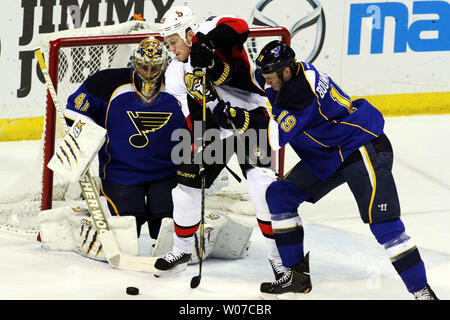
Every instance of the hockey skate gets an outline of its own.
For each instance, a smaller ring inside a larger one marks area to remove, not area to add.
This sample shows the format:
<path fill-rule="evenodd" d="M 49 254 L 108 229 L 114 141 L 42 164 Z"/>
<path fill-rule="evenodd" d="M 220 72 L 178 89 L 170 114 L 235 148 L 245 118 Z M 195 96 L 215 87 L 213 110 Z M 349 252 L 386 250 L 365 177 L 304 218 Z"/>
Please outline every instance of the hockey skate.
<path fill-rule="evenodd" d="M 312 287 L 311 281 L 309 273 L 309 252 L 302 263 L 296 265 L 291 268 L 287 268 L 287 272 L 279 279 L 273 282 L 266 282 L 262 283 L 260 289 L 262 299 L 283 299 L 283 295 L 291 293 L 295 294 L 300 293 L 307 293 L 311 291 Z"/>
<path fill-rule="evenodd" d="M 282 264 L 281 258 L 277 257 L 279 258 L 270 258 L 268 259 L 273 271 L 275 278 L 275 280 L 278 280 L 284 276 L 284 275 L 288 270 L 288 268 L 284 267 Z"/>
<path fill-rule="evenodd" d="M 417 300 L 439 300 L 436 295 L 428 284 L 424 287 L 424 288 L 413 293 L 414 298 Z"/>
<path fill-rule="evenodd" d="M 157 271 L 153 274 L 158 277 L 183 271 L 187 268 L 187 264 L 191 259 L 191 253 L 186 253 L 176 248 L 174 248 L 166 254 L 161 258 L 158 258 L 155 263 L 155 268 Z"/>

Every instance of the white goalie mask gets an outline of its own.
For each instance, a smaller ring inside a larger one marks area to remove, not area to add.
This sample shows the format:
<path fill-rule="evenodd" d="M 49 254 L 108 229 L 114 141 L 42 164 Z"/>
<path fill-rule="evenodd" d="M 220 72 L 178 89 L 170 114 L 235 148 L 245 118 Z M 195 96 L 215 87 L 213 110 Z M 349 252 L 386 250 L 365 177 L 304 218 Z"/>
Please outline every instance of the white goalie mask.
<path fill-rule="evenodd" d="M 172 7 L 165 13 L 160 22 L 159 32 L 162 37 L 166 37 L 174 34 L 178 34 L 184 41 L 186 45 L 190 46 L 186 39 L 186 32 L 189 28 L 195 32 L 196 32 L 198 28 L 198 24 L 196 22 L 196 18 L 189 7 L 185 6 L 181 6 L 179 7 Z"/>
<path fill-rule="evenodd" d="M 132 58 L 133 68 L 135 72 L 134 82 L 138 82 L 140 91 L 146 98 L 150 98 L 154 93 L 160 78 L 164 73 L 168 63 L 168 53 L 166 47 L 156 39 L 151 37 L 141 41 L 138 48 L 134 50 Z"/>

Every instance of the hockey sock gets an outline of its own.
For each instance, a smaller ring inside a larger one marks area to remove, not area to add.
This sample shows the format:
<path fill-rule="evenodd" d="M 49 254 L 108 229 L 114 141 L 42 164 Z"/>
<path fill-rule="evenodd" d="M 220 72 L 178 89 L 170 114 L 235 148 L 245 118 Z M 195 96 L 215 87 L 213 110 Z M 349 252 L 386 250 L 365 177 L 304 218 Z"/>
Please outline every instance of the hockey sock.
<path fill-rule="evenodd" d="M 272 228 L 271 216 L 265 195 L 268 188 L 272 182 L 276 181 L 275 177 L 271 177 L 257 169 L 253 168 L 246 171 L 246 175 L 249 195 L 252 202 L 255 208 L 258 225 L 265 239 L 267 252 L 267 256 L 269 259 L 280 258 L 274 237 L 274 234 Z"/>
<path fill-rule="evenodd" d="M 186 253 L 192 253 L 195 242 L 195 238 L 194 235 L 198 228 L 200 224 L 199 222 L 198 224 L 188 227 L 184 227 L 180 226 L 175 223 L 175 231 L 173 235 L 173 241 L 174 239 L 173 246 L 176 248 Z"/>
<path fill-rule="evenodd" d="M 273 228 L 275 240 L 280 256 L 285 267 L 291 267 L 303 261 L 304 255 L 304 246 L 303 242 L 304 238 L 304 232 L 300 217 L 297 213 L 287 213 L 283 214 L 273 215 Z"/>
<path fill-rule="evenodd" d="M 304 261 L 304 232 L 301 219 L 297 212 L 298 206 L 304 201 L 309 198 L 309 195 L 287 182 L 280 180 L 272 183 L 267 190 L 266 197 L 271 215 L 273 232 L 280 256 L 285 267 L 291 267 Z M 283 197 L 279 197 L 282 193 Z"/>
<path fill-rule="evenodd" d="M 267 221 L 257 218 L 258 225 L 264 237 L 268 239 L 274 239 L 274 233 L 273 235 L 272 225 L 271 221 Z"/>
<path fill-rule="evenodd" d="M 267 189 L 271 183 L 275 181 L 275 178 L 267 176 L 256 169 L 249 169 L 246 173 L 248 189 L 249 196 L 255 208 L 258 225 L 264 237 L 269 239 L 273 239 L 273 234 L 271 222 L 271 217 L 267 202 L 265 197 Z"/>
<path fill-rule="evenodd" d="M 201 220 L 201 189 L 189 187 L 184 185 L 178 184 L 172 191 L 174 209 L 173 214 L 175 234 L 174 235 L 174 246 L 186 253 L 190 253 L 194 245 L 194 235 L 199 227 Z"/>
<path fill-rule="evenodd" d="M 425 267 L 418 250 L 414 242 L 405 232 L 405 228 L 400 218 L 372 224 L 369 227 L 379 243 L 383 245 L 395 269 L 402 279 L 406 286 L 408 291 L 412 293 L 423 288 L 427 285 L 427 280 Z"/>

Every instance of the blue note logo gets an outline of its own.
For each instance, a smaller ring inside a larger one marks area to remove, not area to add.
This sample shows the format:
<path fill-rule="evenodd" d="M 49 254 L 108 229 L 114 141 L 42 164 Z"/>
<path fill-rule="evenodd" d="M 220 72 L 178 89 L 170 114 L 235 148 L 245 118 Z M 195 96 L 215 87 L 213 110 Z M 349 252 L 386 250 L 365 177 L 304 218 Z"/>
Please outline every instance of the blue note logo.
<path fill-rule="evenodd" d="M 149 140 L 147 136 L 148 133 L 154 132 L 160 129 L 168 122 L 172 115 L 172 113 L 166 112 L 152 112 L 136 111 L 138 112 L 127 111 L 127 113 L 134 126 L 138 132 L 134 135 L 130 136 L 129 141 L 131 145 L 137 148 L 142 148 L 148 145 Z"/>
<path fill-rule="evenodd" d="M 275 57 L 279 57 L 280 46 L 277 46 L 277 47 L 271 50 L 271 52 L 274 56 Z"/>

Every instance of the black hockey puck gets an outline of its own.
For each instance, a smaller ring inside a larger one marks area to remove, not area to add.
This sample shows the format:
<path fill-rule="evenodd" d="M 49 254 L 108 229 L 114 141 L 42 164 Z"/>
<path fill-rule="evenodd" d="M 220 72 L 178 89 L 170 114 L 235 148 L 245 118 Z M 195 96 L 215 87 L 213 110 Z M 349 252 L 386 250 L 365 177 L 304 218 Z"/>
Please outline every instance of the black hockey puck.
<path fill-rule="evenodd" d="M 127 287 L 126 292 L 127 294 L 132 295 L 138 295 L 139 293 L 139 289 L 135 287 Z"/>

